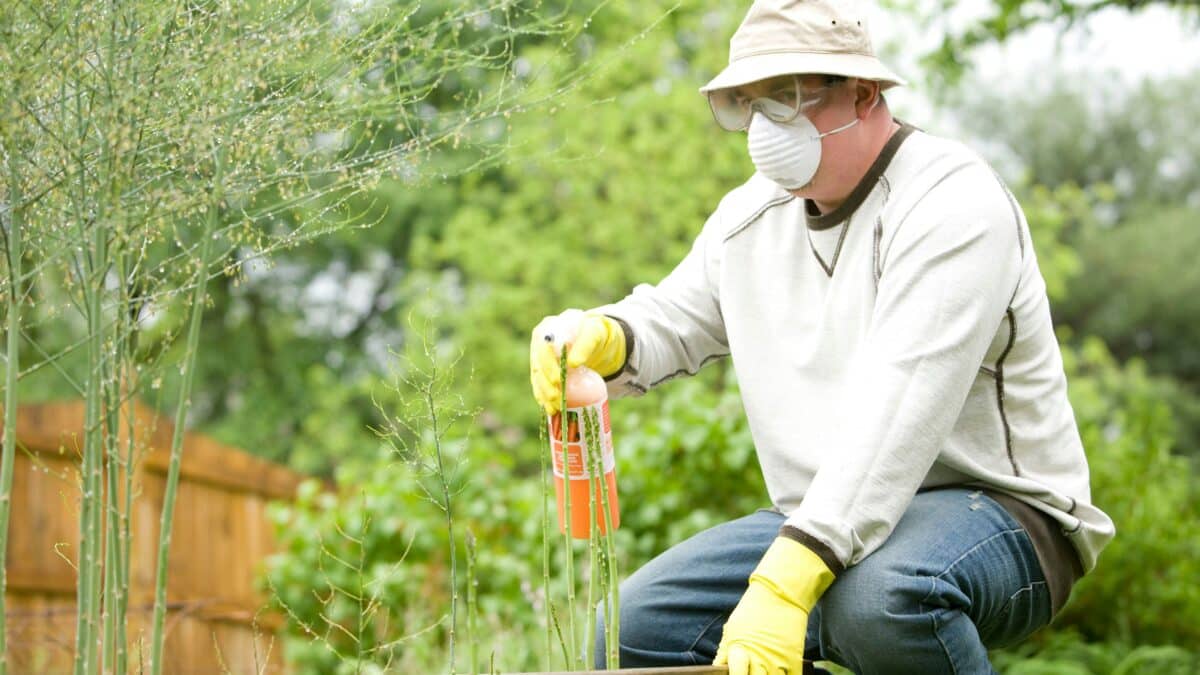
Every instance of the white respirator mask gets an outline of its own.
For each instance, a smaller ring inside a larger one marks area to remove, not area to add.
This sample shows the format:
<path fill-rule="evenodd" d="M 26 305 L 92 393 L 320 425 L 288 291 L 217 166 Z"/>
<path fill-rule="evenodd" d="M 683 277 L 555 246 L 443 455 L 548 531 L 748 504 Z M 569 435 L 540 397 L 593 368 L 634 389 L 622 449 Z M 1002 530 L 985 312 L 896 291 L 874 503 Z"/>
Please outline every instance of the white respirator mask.
<path fill-rule="evenodd" d="M 754 111 L 748 129 L 748 147 L 750 156 L 758 172 L 788 190 L 795 190 L 807 186 L 816 174 L 821 158 L 821 138 L 847 130 L 859 122 L 858 116 L 846 124 L 821 134 L 805 114 L 798 115 L 790 122 L 782 123 L 773 121 L 760 112 Z"/>

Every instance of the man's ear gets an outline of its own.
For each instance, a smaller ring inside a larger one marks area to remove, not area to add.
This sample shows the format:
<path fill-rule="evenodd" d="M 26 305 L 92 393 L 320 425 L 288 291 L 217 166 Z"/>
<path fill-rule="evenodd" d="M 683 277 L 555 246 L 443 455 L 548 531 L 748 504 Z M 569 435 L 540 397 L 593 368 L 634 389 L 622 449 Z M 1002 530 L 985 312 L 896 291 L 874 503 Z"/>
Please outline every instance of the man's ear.
<path fill-rule="evenodd" d="M 856 113 L 859 118 L 865 120 L 879 103 L 882 96 L 880 84 L 878 81 L 856 78 L 855 83 L 855 103 Z"/>

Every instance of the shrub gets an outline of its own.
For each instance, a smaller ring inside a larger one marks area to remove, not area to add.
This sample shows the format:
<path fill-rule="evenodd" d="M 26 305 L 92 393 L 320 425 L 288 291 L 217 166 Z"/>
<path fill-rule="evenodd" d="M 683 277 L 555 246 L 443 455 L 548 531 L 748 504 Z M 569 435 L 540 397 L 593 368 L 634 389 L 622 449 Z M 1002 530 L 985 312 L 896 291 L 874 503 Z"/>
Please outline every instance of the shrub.
<path fill-rule="evenodd" d="M 1163 383 L 1149 376 L 1139 360 L 1119 366 L 1100 340 L 1092 339 L 1064 354 L 1071 385 L 1071 396 L 1091 466 L 1093 499 L 1116 522 L 1117 536 L 1100 557 L 1097 569 L 1080 582 L 1058 623 L 1076 628 L 1088 639 L 1139 644 L 1200 645 L 1200 522 L 1200 494 L 1197 490 L 1194 460 L 1173 453 L 1174 428 L 1168 403 L 1162 395 Z"/>
<path fill-rule="evenodd" d="M 1044 640 L 1036 641 L 993 655 L 993 664 L 999 672 L 1008 675 L 1179 675 L 1195 673 L 1200 669 L 1200 655 L 1176 646 L 1133 646 L 1126 643 L 1088 642 L 1074 631 L 1053 632 Z"/>

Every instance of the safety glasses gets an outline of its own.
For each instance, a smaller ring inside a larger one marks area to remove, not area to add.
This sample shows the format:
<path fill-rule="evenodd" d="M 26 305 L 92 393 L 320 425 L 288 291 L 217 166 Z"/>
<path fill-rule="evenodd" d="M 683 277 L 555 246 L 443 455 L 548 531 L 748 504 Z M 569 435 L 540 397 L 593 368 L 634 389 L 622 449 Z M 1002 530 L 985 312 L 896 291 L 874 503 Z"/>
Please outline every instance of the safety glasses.
<path fill-rule="evenodd" d="M 802 87 L 800 76 L 777 77 L 761 83 L 716 90 L 708 92 L 708 99 L 714 118 L 720 127 L 731 132 L 747 128 L 754 112 L 759 112 L 774 121 L 781 123 L 790 122 L 807 110 L 820 104 L 831 87 L 827 84 L 818 88 L 805 91 Z"/>

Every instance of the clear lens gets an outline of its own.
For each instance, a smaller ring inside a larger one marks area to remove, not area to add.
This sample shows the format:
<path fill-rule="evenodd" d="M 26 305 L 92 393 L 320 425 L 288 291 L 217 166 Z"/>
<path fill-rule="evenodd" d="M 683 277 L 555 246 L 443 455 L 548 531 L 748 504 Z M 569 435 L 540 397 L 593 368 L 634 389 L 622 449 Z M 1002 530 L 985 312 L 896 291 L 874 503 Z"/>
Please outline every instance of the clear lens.
<path fill-rule="evenodd" d="M 708 93 L 708 99 L 715 121 L 725 130 L 734 131 L 746 128 L 749 122 L 751 113 L 750 100 L 740 95 L 737 88 L 715 90 Z"/>
<path fill-rule="evenodd" d="M 792 121 L 802 112 L 819 103 L 829 86 L 803 93 L 799 76 L 794 76 L 788 79 L 770 83 L 766 89 L 752 85 L 716 90 L 708 93 L 708 99 L 714 118 L 722 128 L 731 131 L 741 130 L 748 127 L 753 112 L 758 111 L 773 121 L 784 123 Z"/>

